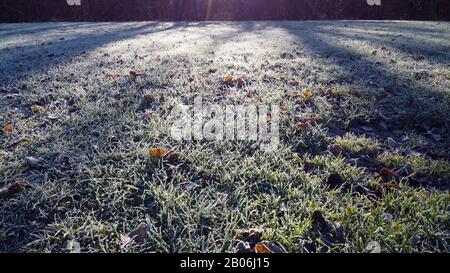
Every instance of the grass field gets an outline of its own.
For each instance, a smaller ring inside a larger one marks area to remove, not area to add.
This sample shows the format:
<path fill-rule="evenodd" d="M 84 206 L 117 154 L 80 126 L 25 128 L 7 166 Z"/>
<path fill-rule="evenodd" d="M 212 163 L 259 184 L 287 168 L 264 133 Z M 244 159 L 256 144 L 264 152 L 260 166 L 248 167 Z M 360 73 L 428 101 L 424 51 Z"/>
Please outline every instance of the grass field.
<path fill-rule="evenodd" d="M 0 195 L 0 252 L 69 252 L 79 243 L 81 252 L 226 252 L 247 251 L 262 240 L 281 245 L 289 252 L 366 252 L 379 243 L 382 252 L 450 252 L 450 23 L 439 22 L 343 21 L 316 22 L 90 23 L 0 24 L 0 187 L 4 187 Z M 274 152 L 265 152 L 253 141 L 175 141 L 170 134 L 170 110 L 179 103 L 191 103 L 195 96 L 223 105 L 276 104 L 281 108 L 280 144 Z M 144 222 L 151 226 L 139 241 L 124 245 L 123 237 Z M 174 156 L 165 159 L 152 157 L 148 151 L 154 148 L 174 149 Z M 229 74 L 234 78 L 230 82 L 224 80 Z"/>

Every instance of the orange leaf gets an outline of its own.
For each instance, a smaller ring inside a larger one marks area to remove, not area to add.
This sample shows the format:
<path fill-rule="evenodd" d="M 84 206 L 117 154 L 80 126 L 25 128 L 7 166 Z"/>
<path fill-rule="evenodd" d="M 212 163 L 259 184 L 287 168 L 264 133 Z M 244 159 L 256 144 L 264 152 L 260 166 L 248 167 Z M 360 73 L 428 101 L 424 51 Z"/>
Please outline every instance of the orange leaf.
<path fill-rule="evenodd" d="M 255 245 L 254 250 L 255 253 L 260 253 L 264 254 L 269 253 L 285 253 L 287 252 L 285 248 L 281 245 L 272 243 L 268 241 L 262 241 Z"/>
<path fill-rule="evenodd" d="M 225 83 L 228 83 L 232 81 L 233 79 L 234 78 L 230 75 L 227 75 L 224 80 Z"/>
<path fill-rule="evenodd" d="M 149 152 L 150 156 L 157 158 L 160 158 L 164 156 L 165 150 L 164 148 L 151 148 Z"/>
<path fill-rule="evenodd" d="M 261 243 L 257 243 L 259 244 L 256 244 L 254 249 L 255 253 L 262 253 L 266 254 L 269 253 L 273 253 L 269 248 L 267 245 Z"/>
<path fill-rule="evenodd" d="M 329 90 L 329 94 L 334 97 L 338 96 L 337 95 L 337 92 L 335 88 L 333 88 Z"/>
<path fill-rule="evenodd" d="M 305 98 L 308 99 L 311 97 L 312 97 L 313 94 L 311 90 L 309 89 L 307 89 L 304 94 Z"/>
<path fill-rule="evenodd" d="M 2 132 L 3 130 L 4 134 L 8 134 L 13 132 L 14 130 L 14 128 L 12 124 L 5 124 L 2 129 Z"/>

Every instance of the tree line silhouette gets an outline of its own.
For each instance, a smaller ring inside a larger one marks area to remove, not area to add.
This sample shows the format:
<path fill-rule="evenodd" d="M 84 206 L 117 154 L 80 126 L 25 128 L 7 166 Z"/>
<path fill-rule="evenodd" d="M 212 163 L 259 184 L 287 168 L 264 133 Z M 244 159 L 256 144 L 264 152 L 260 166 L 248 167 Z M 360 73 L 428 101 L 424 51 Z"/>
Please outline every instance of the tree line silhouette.
<path fill-rule="evenodd" d="M 69 6 L 66 0 L 0 0 L 0 22 L 46 21 L 119 21 L 142 20 L 304 20 L 359 19 L 391 19 L 414 20 L 450 20 L 450 0 L 381 0 L 381 6 L 369 6 L 366 0 L 81 0 L 81 6 Z"/>

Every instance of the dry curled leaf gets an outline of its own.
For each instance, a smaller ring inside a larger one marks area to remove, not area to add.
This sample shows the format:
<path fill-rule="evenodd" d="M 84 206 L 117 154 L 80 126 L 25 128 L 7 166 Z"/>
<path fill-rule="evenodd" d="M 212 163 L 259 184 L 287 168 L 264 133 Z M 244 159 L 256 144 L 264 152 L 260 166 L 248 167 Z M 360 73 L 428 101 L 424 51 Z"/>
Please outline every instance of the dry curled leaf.
<path fill-rule="evenodd" d="M 273 253 L 287 253 L 283 246 L 266 241 L 263 241 L 255 245 L 254 250 L 255 253 L 260 253 L 264 254 Z"/>
<path fill-rule="evenodd" d="M 337 93 L 336 88 L 331 88 L 328 92 L 331 96 L 336 97 L 337 95 Z"/>
<path fill-rule="evenodd" d="M 150 156 L 151 156 L 155 158 L 159 158 L 163 157 L 165 153 L 165 149 L 163 148 L 151 148 L 149 152 Z"/>
<path fill-rule="evenodd" d="M 243 77 L 239 77 L 235 80 L 238 85 L 243 85 L 245 83 L 243 79 L 241 78 Z"/>
<path fill-rule="evenodd" d="M 387 168 L 382 168 L 379 173 L 380 173 L 381 176 L 386 177 L 395 177 L 396 175 L 396 173 L 394 171 Z"/>
<path fill-rule="evenodd" d="M 315 126 L 317 123 L 315 117 L 310 117 L 312 118 L 307 118 L 303 120 L 303 121 L 298 124 L 299 128 L 305 129 L 309 127 L 310 126 Z"/>
<path fill-rule="evenodd" d="M 13 132 L 14 130 L 14 128 L 12 124 L 5 124 L 2 128 L 3 133 L 5 134 L 9 134 Z"/>
<path fill-rule="evenodd" d="M 163 157 L 163 159 L 168 161 L 172 161 L 177 159 L 177 155 L 175 153 L 173 149 L 169 150 Z"/>
<path fill-rule="evenodd" d="M 36 104 L 31 106 L 31 110 L 35 113 L 37 113 L 41 112 L 44 108 L 44 107 Z"/>
<path fill-rule="evenodd" d="M 304 93 L 304 97 L 307 99 L 311 98 L 313 94 L 311 90 L 309 89 L 307 89 Z"/>
<path fill-rule="evenodd" d="M 127 235 L 123 235 L 122 233 L 121 238 L 122 247 L 125 247 L 129 245 L 134 243 L 138 243 L 139 244 L 144 242 L 147 236 L 147 232 L 151 231 L 151 227 L 149 224 L 145 223 L 141 223 L 137 228 L 132 231 Z"/>
<path fill-rule="evenodd" d="M 208 72 L 210 73 L 214 73 L 217 72 L 218 69 L 216 68 L 210 68 Z"/>
<path fill-rule="evenodd" d="M 227 75 L 224 79 L 224 83 L 231 83 L 229 82 L 233 81 L 233 77 L 231 75 Z"/>
<path fill-rule="evenodd" d="M 7 198 L 23 190 L 28 185 L 23 181 L 15 181 L 15 182 L 0 188 L 0 198 Z"/>
<path fill-rule="evenodd" d="M 138 72 L 137 74 L 135 71 L 131 71 L 129 72 L 130 76 L 131 76 L 135 78 L 138 76 Z"/>

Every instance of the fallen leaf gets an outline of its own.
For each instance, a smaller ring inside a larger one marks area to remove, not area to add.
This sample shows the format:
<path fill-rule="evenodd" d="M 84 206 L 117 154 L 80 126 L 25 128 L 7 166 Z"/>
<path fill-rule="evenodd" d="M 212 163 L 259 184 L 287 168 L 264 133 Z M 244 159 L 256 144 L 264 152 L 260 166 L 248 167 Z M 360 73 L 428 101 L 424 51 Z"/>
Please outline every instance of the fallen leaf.
<path fill-rule="evenodd" d="M 41 160 L 34 157 L 25 157 L 25 162 L 27 166 L 31 169 L 35 169 L 40 167 Z"/>
<path fill-rule="evenodd" d="M 337 92 L 335 88 L 331 88 L 328 92 L 331 96 L 336 97 L 337 96 Z"/>
<path fill-rule="evenodd" d="M 239 85 L 243 85 L 245 83 L 243 79 L 240 77 L 239 76 L 236 80 L 236 83 Z"/>
<path fill-rule="evenodd" d="M 230 75 L 227 75 L 224 79 L 224 83 L 230 83 L 233 79 L 234 78 Z"/>
<path fill-rule="evenodd" d="M 38 113 L 42 111 L 44 108 L 45 107 L 36 104 L 34 105 L 32 105 L 31 108 L 34 113 Z"/>
<path fill-rule="evenodd" d="M 146 223 L 141 223 L 137 228 L 132 231 L 127 235 L 121 235 L 122 248 L 123 247 L 125 247 L 129 245 L 134 243 L 138 243 L 139 244 L 144 242 L 147 236 L 147 231 L 148 233 L 151 229 L 151 225 L 150 225 Z"/>
<path fill-rule="evenodd" d="M 149 152 L 150 156 L 154 157 L 155 158 L 160 158 L 164 156 L 165 150 L 164 148 L 151 148 Z"/>
<path fill-rule="evenodd" d="M 106 76 L 112 78 L 114 80 L 118 80 L 116 79 L 120 78 L 120 76 L 121 75 L 117 74 L 106 73 Z"/>
<path fill-rule="evenodd" d="M 27 144 L 29 141 L 26 136 L 22 135 L 18 136 L 11 141 L 10 146 L 14 146 L 23 145 Z"/>
<path fill-rule="evenodd" d="M 275 253 L 265 244 L 259 243 L 255 245 L 254 252 L 257 253 Z"/>
<path fill-rule="evenodd" d="M 129 74 L 133 77 L 135 78 L 139 75 L 134 71 L 130 71 Z"/>
<path fill-rule="evenodd" d="M 301 122 L 301 124 L 300 122 L 298 126 L 303 129 L 305 129 L 309 127 L 309 124 L 305 122 Z"/>
<path fill-rule="evenodd" d="M 396 173 L 394 171 L 387 168 L 382 168 L 379 173 L 381 176 L 388 177 L 395 177 L 396 175 Z"/>
<path fill-rule="evenodd" d="M 210 73 L 216 73 L 218 69 L 216 68 L 211 68 L 207 71 Z"/>
<path fill-rule="evenodd" d="M 309 126 L 313 126 L 317 124 L 315 117 L 310 117 L 312 118 L 307 118 L 303 120 L 303 121 L 298 124 L 299 127 L 303 129 L 305 129 L 309 127 Z"/>
<path fill-rule="evenodd" d="M 15 181 L 15 182 L 0 188 L 0 198 L 7 198 L 23 190 L 28 185 L 23 181 Z"/>
<path fill-rule="evenodd" d="M 307 89 L 304 93 L 304 97 L 307 99 L 311 98 L 313 94 L 311 90 L 309 89 Z"/>
<path fill-rule="evenodd" d="M 287 253 L 287 252 L 283 246 L 266 241 L 263 241 L 255 245 L 254 250 L 255 253 L 260 253 L 264 254 L 273 253 Z"/>
<path fill-rule="evenodd" d="M 174 151 L 173 149 L 172 149 L 168 151 L 163 157 L 164 160 L 171 161 L 175 160 L 177 157 L 177 156 Z"/>
<path fill-rule="evenodd" d="M 5 134 L 9 134 L 13 132 L 14 130 L 14 128 L 12 124 L 5 124 L 2 128 L 3 133 Z"/>

